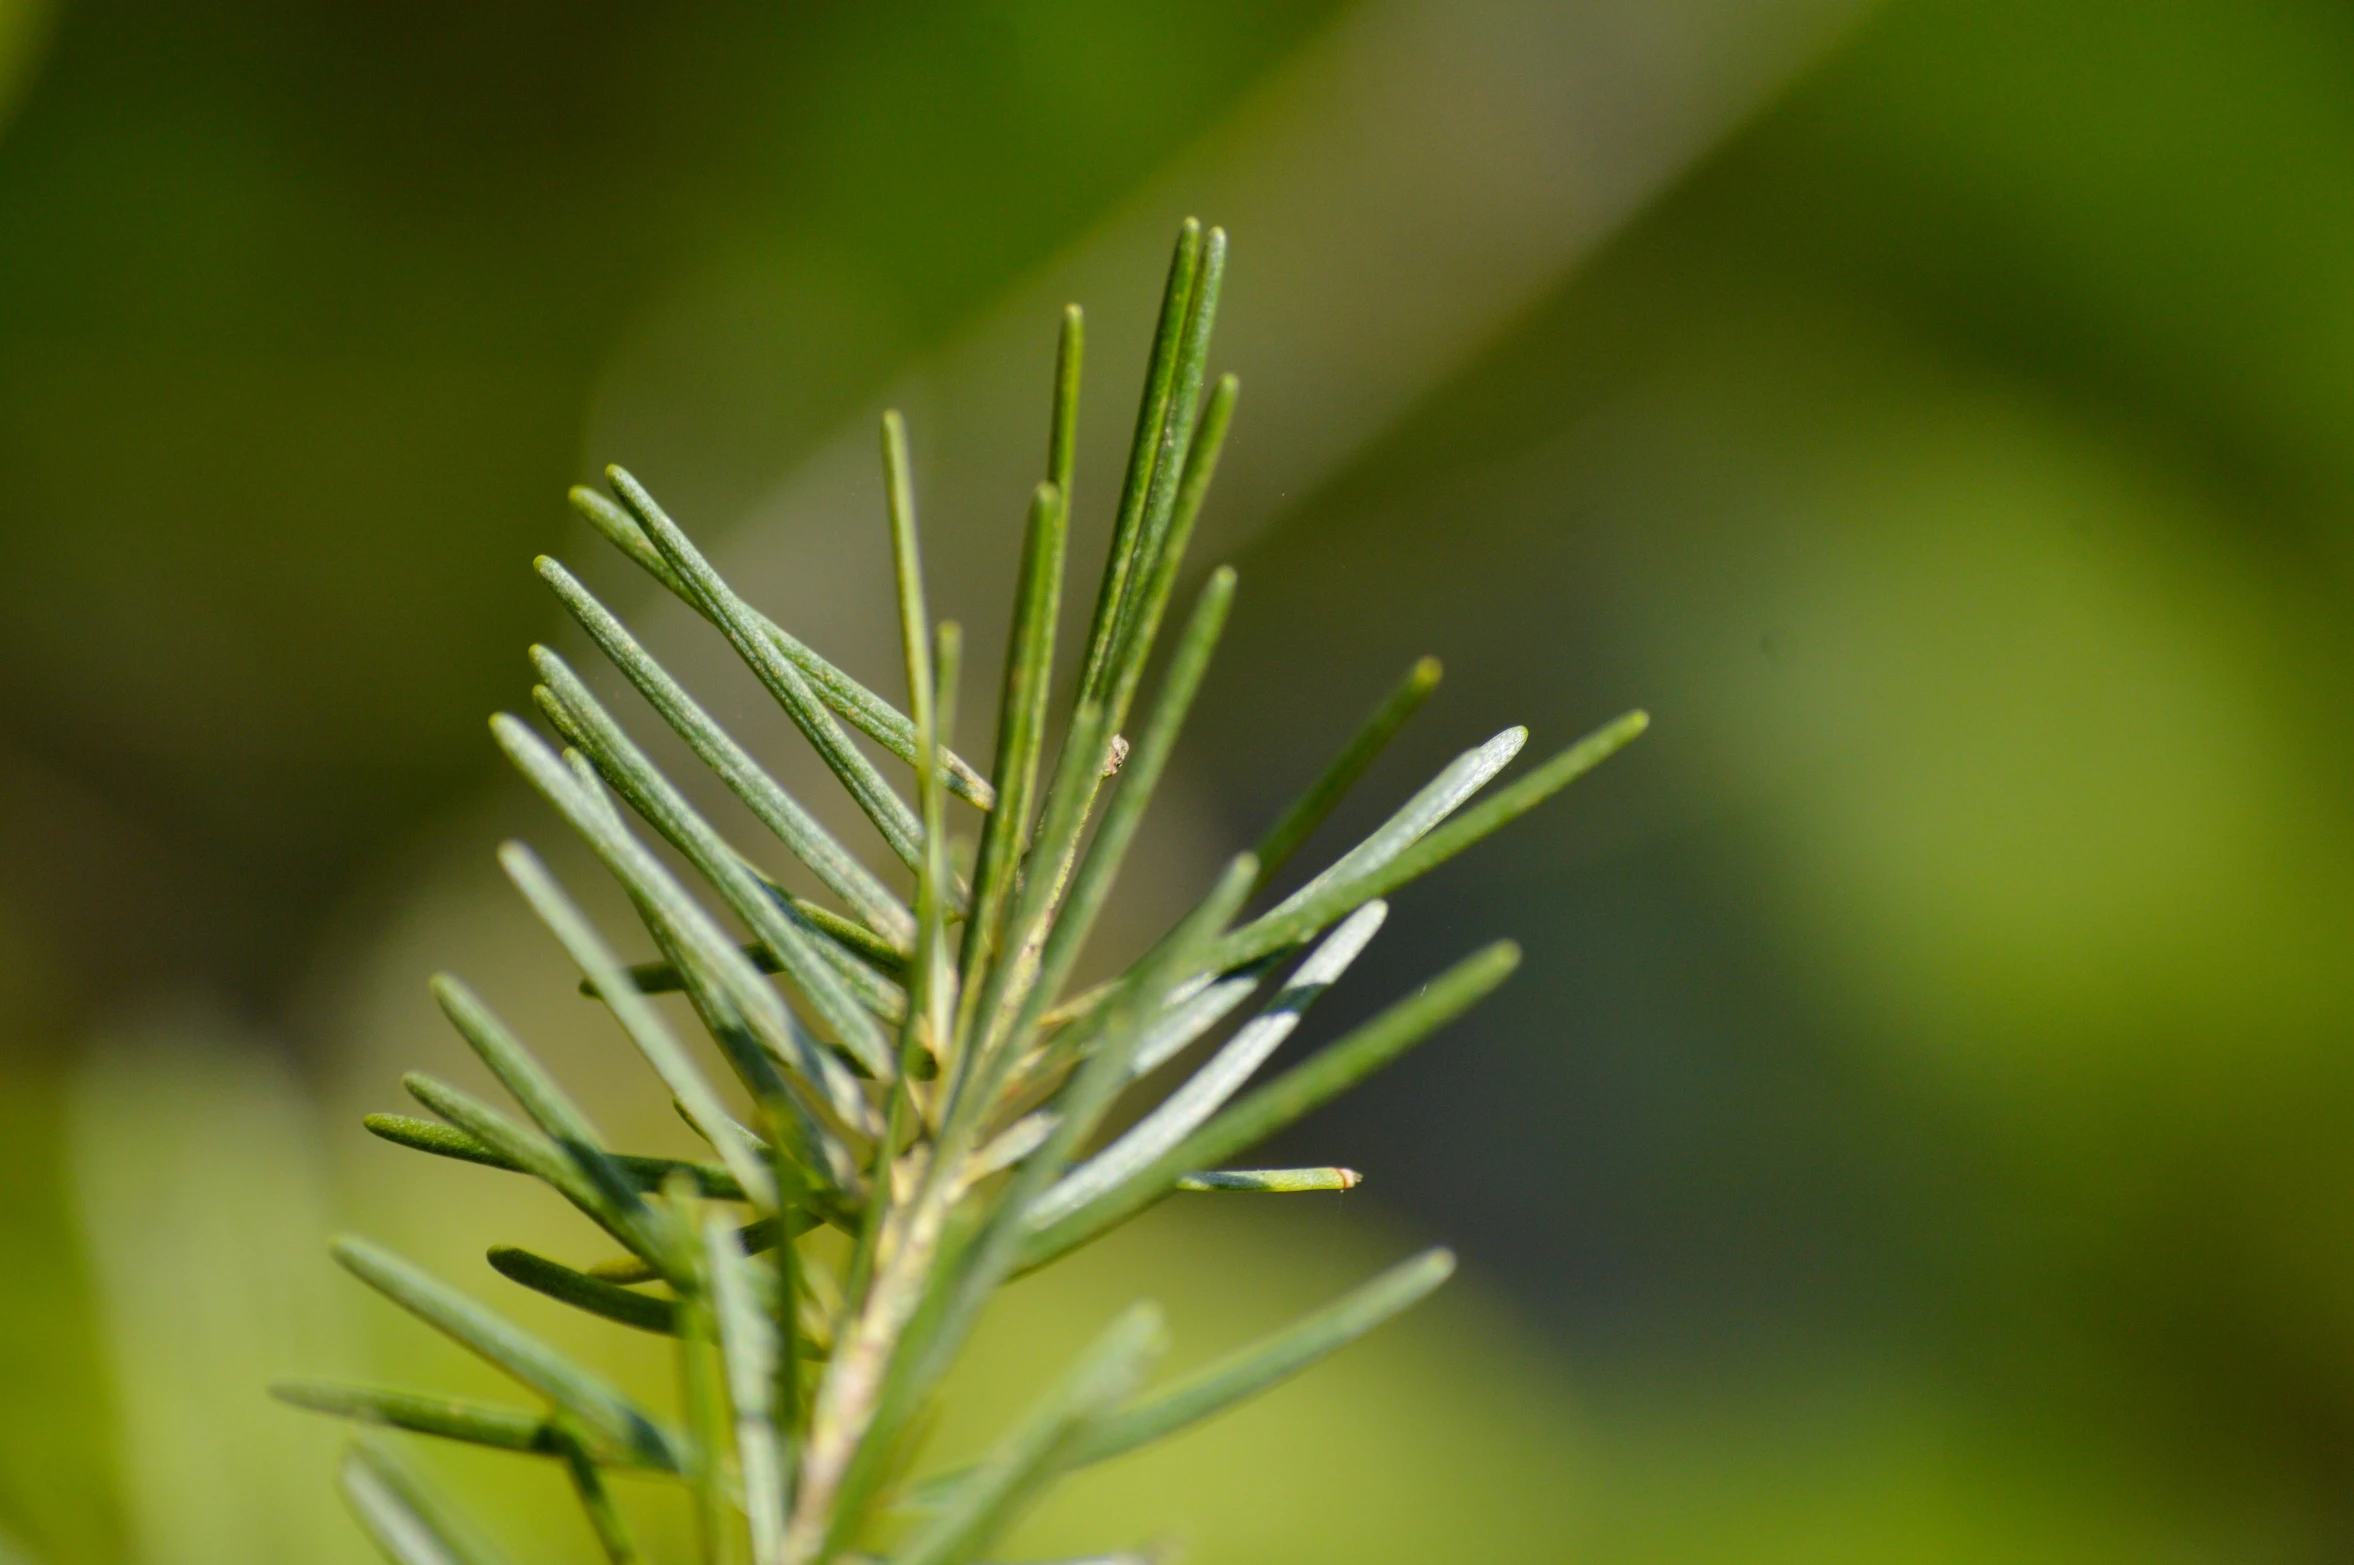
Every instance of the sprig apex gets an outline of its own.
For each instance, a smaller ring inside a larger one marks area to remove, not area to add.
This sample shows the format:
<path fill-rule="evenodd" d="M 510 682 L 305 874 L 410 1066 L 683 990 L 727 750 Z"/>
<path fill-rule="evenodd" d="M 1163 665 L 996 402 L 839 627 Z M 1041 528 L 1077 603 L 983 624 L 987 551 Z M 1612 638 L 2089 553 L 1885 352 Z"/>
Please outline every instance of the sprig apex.
<path fill-rule="evenodd" d="M 775 865 L 728 840 L 556 651 L 531 643 L 537 709 L 490 716 L 491 736 L 628 894 L 661 960 L 630 965 L 525 844 L 501 843 L 498 859 L 710 1152 L 693 1160 L 614 1152 L 532 1052 L 452 973 L 428 981 L 443 1011 L 524 1111 L 521 1120 L 422 1072 L 402 1083 L 437 1119 L 371 1114 L 365 1128 L 400 1146 L 544 1181 L 629 1253 L 576 1268 L 514 1245 L 492 1247 L 492 1269 L 549 1299 L 680 1340 L 685 1427 L 674 1430 L 550 1345 L 390 1250 L 341 1234 L 328 1247 L 339 1266 L 539 1395 L 539 1408 L 499 1408 L 321 1382 L 287 1383 L 282 1398 L 320 1412 L 564 1462 L 611 1565 L 639 1560 L 599 1475 L 634 1468 L 682 1480 L 696 1491 L 710 1558 L 790 1565 L 837 1561 L 883 1507 L 930 1518 L 893 1555 L 897 1565 L 964 1565 L 1062 1473 L 1188 1428 L 1302 1371 L 1422 1299 L 1456 1269 L 1450 1250 L 1426 1250 L 1237 1354 L 1146 1394 L 1142 1374 L 1169 1336 L 1158 1307 L 1140 1303 L 1113 1322 L 979 1466 L 896 1486 L 932 1396 L 994 1290 L 1185 1191 L 1265 1199 L 1361 1186 L 1352 1167 L 1231 1167 L 1239 1157 L 1445 1027 L 1502 983 L 1524 956 L 1510 939 L 1482 947 L 1335 1041 L 1260 1077 L 1278 1047 L 1375 934 L 1388 895 L 1538 805 L 1648 728 L 1647 711 L 1626 712 L 1471 806 L 1529 737 L 1514 727 L 1459 757 L 1368 837 L 1269 909 L 1244 915 L 1443 678 L 1438 657 L 1416 659 L 1336 760 L 1132 967 L 1081 993 L 1070 982 L 1210 666 L 1239 577 L 1218 563 L 1182 617 L 1172 603 L 1237 400 L 1239 376 L 1207 374 L 1228 233 L 1187 216 L 1171 257 L 1133 443 L 1086 639 L 1058 660 L 1055 643 L 1072 510 L 1084 310 L 1062 308 L 1044 476 L 1029 496 L 991 777 L 949 750 L 961 637 L 926 606 L 905 416 L 879 415 L 908 695 L 902 712 L 746 602 L 634 475 L 617 463 L 567 497 L 598 534 L 724 636 L 919 885 L 912 907 L 783 788 L 553 555 L 531 563 L 587 638 L 820 886 L 788 891 Z M 391 1456 L 363 1453 L 346 1466 L 345 1491 L 378 1542 L 428 1529 L 434 1561 L 481 1565 Z M 736 1080 L 721 1094 L 648 994 L 677 990 Z M 1213 1037 L 1205 1062 L 1138 1119 L 1119 1114 L 1123 1095 Z M 986 811 L 970 863 L 945 851 L 950 792 Z M 857 1239 L 846 1278 L 795 1239 L 821 1223 Z M 914 771 L 914 798 L 852 739 L 852 729 Z M 1056 689 L 1071 692 L 1059 755 L 1047 744 Z"/>

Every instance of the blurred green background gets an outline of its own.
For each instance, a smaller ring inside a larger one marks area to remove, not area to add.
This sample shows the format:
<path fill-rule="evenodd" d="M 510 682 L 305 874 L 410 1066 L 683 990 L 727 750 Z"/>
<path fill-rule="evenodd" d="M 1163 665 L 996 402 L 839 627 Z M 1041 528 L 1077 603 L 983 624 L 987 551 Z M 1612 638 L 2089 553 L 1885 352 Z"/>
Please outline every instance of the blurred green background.
<path fill-rule="evenodd" d="M 0 1152 L 0 1558 L 135 1565 L 362 1557 L 323 1483 L 336 1436 L 260 1399 L 268 1373 L 341 1370 L 485 1390 L 480 1373 L 332 1273 L 317 1236 L 359 1222 L 494 1298 L 484 1242 L 581 1246 L 552 1203 L 472 1170 L 418 1167 L 356 1131 L 409 1065 L 450 1066 L 421 978 L 459 965 L 543 1040 L 615 1128 L 674 1134 L 582 1016 L 486 857 L 501 833 L 557 834 L 500 775 L 480 719 L 527 698 L 522 646 L 559 628 L 526 563 L 548 548 L 633 591 L 565 517 L 566 484 L 627 461 L 816 638 L 885 683 L 867 417 L 886 396 L 909 406 L 948 596 L 989 647 L 1021 493 L 966 450 L 1035 468 L 1055 303 L 1091 308 L 1090 452 L 1117 447 L 1165 237 L 1187 210 L 1236 228 L 1225 336 L 1247 392 L 1204 555 L 1233 558 L 1244 588 L 1152 853 L 1176 882 L 1252 837 L 1414 655 L 1447 659 L 1442 693 L 1314 851 L 1328 854 L 1463 745 L 1524 720 L 1539 752 L 1638 702 L 1658 726 L 1602 776 L 1415 891 L 1312 1033 L 1326 1037 L 1480 940 L 1511 932 L 1531 959 L 1499 999 L 1275 1150 L 1368 1171 L 1349 1198 L 1179 1202 L 999 1310 L 943 1450 L 976 1444 L 1067 1343 L 1138 1291 L 1170 1302 L 1184 1357 L 1208 1355 L 1427 1239 L 1458 1244 L 1467 1273 L 1441 1304 L 1216 1429 L 1078 1484 L 1027 1529 L 1027 1554 L 1169 1536 L 1205 1560 L 2335 1560 L 2354 1551 L 2354 11 L 2292 0 L 1275 2 L 1125 9 L 1036 0 L 869 7 L 0 0 Z M 527 1561 L 590 1557 L 550 1474 L 434 1451 Z M 659 1360 L 521 1300 L 515 1313 L 654 1386 Z M 1100 529 L 1109 461 L 1087 457 L 1080 506 Z"/>

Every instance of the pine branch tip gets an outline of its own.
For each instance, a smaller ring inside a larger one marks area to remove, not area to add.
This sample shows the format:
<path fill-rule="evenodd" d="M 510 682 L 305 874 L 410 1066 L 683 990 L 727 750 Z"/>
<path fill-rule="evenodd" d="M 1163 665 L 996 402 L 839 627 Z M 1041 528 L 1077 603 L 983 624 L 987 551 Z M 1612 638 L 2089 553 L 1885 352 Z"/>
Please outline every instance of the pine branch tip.
<path fill-rule="evenodd" d="M 1169 1328 L 1157 1305 L 1134 1304 L 1096 1334 L 1028 1417 L 979 1466 L 905 1485 L 895 1474 L 923 1443 L 928 1407 L 995 1292 L 1180 1190 L 1293 1195 L 1361 1188 L 1357 1168 L 1226 1166 L 1459 1019 L 1521 964 L 1515 941 L 1485 944 L 1281 1072 L 1258 1074 L 1319 995 L 1338 983 L 1387 916 L 1386 896 L 1519 818 L 1648 728 L 1647 711 L 1623 713 L 1479 800 L 1530 737 L 1517 726 L 1458 756 L 1369 836 L 1266 912 L 1242 911 L 1323 824 L 1445 674 L 1436 655 L 1413 660 L 1335 759 L 1138 960 L 1081 993 L 1070 980 L 1211 665 L 1239 579 L 1233 564 L 1189 555 L 1239 398 L 1239 375 L 1209 371 L 1229 234 L 1189 214 L 1176 227 L 1100 583 L 1084 638 L 1058 650 L 1081 406 L 1084 307 L 1061 306 L 1044 467 L 1025 512 L 988 777 L 953 752 L 962 631 L 926 600 L 908 417 L 894 406 L 878 416 L 907 694 L 902 712 L 756 608 L 621 463 L 565 492 L 573 511 L 729 644 L 916 881 L 911 898 L 835 839 L 552 552 L 530 563 L 605 662 L 826 891 L 824 904 L 795 893 L 721 827 L 551 642 L 529 642 L 530 703 L 489 717 L 492 739 L 634 905 L 656 959 L 631 966 L 526 841 L 499 842 L 496 860 L 633 1045 L 708 1151 L 692 1159 L 615 1152 L 531 1050 L 452 972 L 433 973 L 428 992 L 510 1099 L 498 1107 L 423 1071 L 400 1077 L 426 1114 L 362 1116 L 377 1139 L 545 1183 L 624 1252 L 578 1268 L 506 1242 L 482 1252 L 499 1277 L 604 1320 L 677 1339 L 682 1392 L 676 1428 L 470 1292 L 353 1233 L 333 1236 L 329 1254 L 374 1292 L 539 1395 L 535 1408 L 289 1379 L 270 1384 L 277 1400 L 373 1425 L 560 1460 L 611 1565 L 640 1565 L 604 1478 L 634 1468 L 686 1480 L 712 1561 L 781 1565 L 854 1558 L 883 1507 L 926 1517 L 893 1555 L 900 1565 L 971 1565 L 1054 1478 L 1206 1420 L 1302 1371 L 1409 1308 L 1455 1271 L 1452 1251 L 1425 1250 L 1207 1369 L 1143 1390 Z M 339 1478 L 365 1529 L 402 1565 L 495 1565 L 388 1446 L 364 1432 Z M 1207 1061 L 1132 1120 L 1122 1097 L 1199 1044 Z M 982 810 L 968 857 L 951 849 L 950 794 Z M 711 1045 L 733 1070 L 742 1095 L 719 1095 L 692 1057 Z M 656 991 L 680 991 L 703 1036 L 685 1041 Z M 794 1243 L 820 1223 L 853 1241 L 846 1273 L 832 1245 Z M 885 777 L 860 736 L 914 770 Z M 1064 689 L 1070 704 L 1059 753 L 1046 745 Z"/>

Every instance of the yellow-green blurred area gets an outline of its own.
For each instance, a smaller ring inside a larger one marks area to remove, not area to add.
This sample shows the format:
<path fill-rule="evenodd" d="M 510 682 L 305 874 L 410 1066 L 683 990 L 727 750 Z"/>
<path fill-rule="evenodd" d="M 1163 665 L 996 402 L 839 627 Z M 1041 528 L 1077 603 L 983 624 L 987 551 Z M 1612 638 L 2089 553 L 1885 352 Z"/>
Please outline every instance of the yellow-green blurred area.
<path fill-rule="evenodd" d="M 270 1375 L 320 1373 L 502 1397 L 495 1377 L 331 1268 L 324 1234 L 361 1227 L 668 1406 L 661 1347 L 520 1293 L 481 1262 L 493 1241 L 594 1261 L 595 1238 L 544 1190 L 371 1142 L 356 1126 L 417 1065 L 487 1089 L 422 992 L 440 966 L 474 980 L 633 1148 L 684 1151 L 684 1132 L 489 863 L 494 841 L 521 833 L 588 885 L 556 822 L 501 774 L 482 717 L 529 706 L 524 646 L 562 631 L 528 564 L 543 549 L 579 565 L 800 787 L 786 727 L 565 511 L 564 487 L 623 461 L 784 621 L 894 692 L 872 413 L 908 409 L 939 599 L 973 630 L 968 707 L 986 710 L 1024 494 L 1041 461 L 1055 307 L 1091 310 L 1077 569 L 1097 561 L 1165 244 L 1187 211 L 1235 230 L 1220 349 L 1245 391 L 1196 565 L 1237 564 L 1240 600 L 1114 934 L 1133 945 L 1264 827 L 1416 655 L 1447 661 L 1441 692 L 1307 854 L 1321 864 L 1461 748 L 1524 721 L 1539 755 L 1636 703 L 1653 733 L 1542 813 L 1403 894 L 1378 944 L 1303 1031 L 1303 1052 L 1497 935 L 1529 957 L 1494 1001 L 1264 1155 L 1365 1171 L 1349 1196 L 1185 1196 L 1002 1299 L 952 1392 L 934 1456 L 974 1453 L 1130 1298 L 1167 1304 L 1181 1367 L 1243 1342 L 1431 1241 L 1458 1247 L 1464 1274 L 1428 1306 L 1226 1421 L 1074 1480 L 1002 1552 L 1015 1559 L 1174 1540 L 1200 1561 L 2343 1561 L 2354 1547 L 2354 11 L 2295 0 L 1209 0 L 1179 8 L 1016 0 L 890 6 L 0 1 L 0 1560 L 128 1565 L 364 1559 L 326 1477 L 343 1431 L 265 1400 Z M 558 1474 L 524 1459 L 417 1447 L 526 1565 L 595 1557 Z M 665 1559 L 692 1552 L 684 1506 L 636 1484 L 622 1498 Z"/>

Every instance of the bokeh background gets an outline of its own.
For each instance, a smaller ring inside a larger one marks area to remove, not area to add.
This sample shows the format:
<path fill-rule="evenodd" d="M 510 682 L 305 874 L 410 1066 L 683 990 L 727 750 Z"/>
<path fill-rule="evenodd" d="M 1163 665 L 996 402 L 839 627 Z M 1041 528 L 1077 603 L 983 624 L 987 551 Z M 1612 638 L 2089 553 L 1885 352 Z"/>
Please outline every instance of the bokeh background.
<path fill-rule="evenodd" d="M 1502 996 L 1278 1149 L 1369 1172 L 1347 1198 L 1180 1201 L 999 1308 L 941 1448 L 976 1444 L 1071 1339 L 1140 1291 L 1171 1304 L 1184 1358 L 1213 1353 L 1433 1238 L 1466 1257 L 1445 1300 L 1213 1430 L 1085 1479 L 1027 1528 L 1023 1553 L 1169 1537 L 1203 1560 L 2341 1561 L 2354 1551 L 2354 70 L 2354 11 L 2300 0 L 1206 0 L 1181 8 L 951 0 L 882 7 L 0 0 L 0 1558 L 58 1565 L 361 1560 L 324 1482 L 338 1434 L 261 1399 L 269 1373 L 338 1371 L 486 1391 L 486 1376 L 332 1271 L 319 1236 L 359 1223 L 495 1298 L 484 1242 L 585 1243 L 520 1182 L 404 1159 L 356 1130 L 412 1063 L 463 1073 L 421 990 L 433 967 L 463 968 L 637 1140 L 674 1137 L 488 864 L 502 834 L 562 845 L 497 763 L 480 719 L 527 700 L 526 643 L 561 632 L 529 557 L 574 559 L 792 765 L 720 658 L 566 517 L 564 486 L 624 460 L 782 617 L 890 689 L 873 412 L 909 410 L 940 597 L 994 648 L 1022 498 L 1038 464 L 1055 308 L 1092 311 L 1081 561 L 1099 546 L 1165 243 L 1187 211 L 1235 233 L 1220 352 L 1246 391 L 1200 557 L 1241 567 L 1240 607 L 1113 941 L 1136 939 L 1272 815 L 1414 655 L 1441 654 L 1448 682 L 1317 848 L 1330 853 L 1461 747 L 1524 720 L 1540 754 L 1633 703 L 1654 733 L 1557 805 L 1418 887 L 1310 1035 L 1325 1037 L 1479 941 L 1511 932 L 1531 959 Z M 526 1562 L 590 1557 L 546 1472 L 432 1451 Z M 660 1356 L 507 1296 L 520 1315 L 659 1394 Z M 631 1493 L 658 1539 L 682 1519 Z"/>

